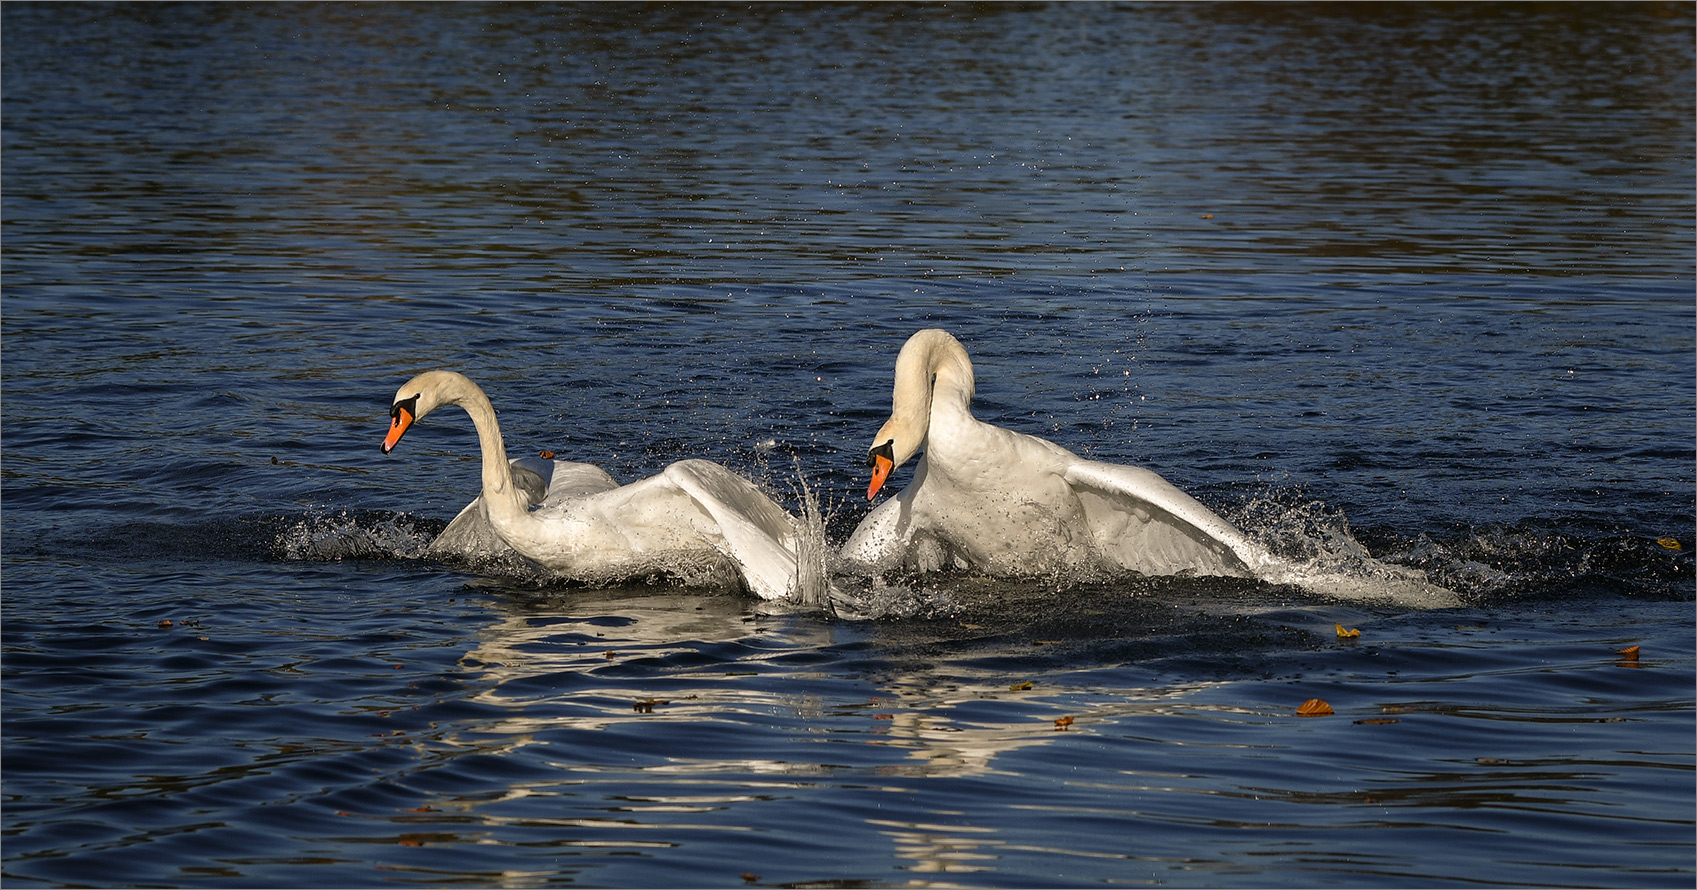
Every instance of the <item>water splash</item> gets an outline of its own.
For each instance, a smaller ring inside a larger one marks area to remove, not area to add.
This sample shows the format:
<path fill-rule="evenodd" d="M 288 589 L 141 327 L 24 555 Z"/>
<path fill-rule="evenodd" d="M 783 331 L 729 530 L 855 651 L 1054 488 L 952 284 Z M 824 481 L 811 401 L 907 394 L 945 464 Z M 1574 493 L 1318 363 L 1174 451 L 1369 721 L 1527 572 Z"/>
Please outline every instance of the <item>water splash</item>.
<path fill-rule="evenodd" d="M 421 526 L 418 521 L 404 514 L 357 514 L 345 511 L 332 514 L 311 514 L 286 525 L 277 535 L 275 547 L 284 559 L 303 561 L 336 561 L 346 559 L 415 559 L 423 556 L 438 530 Z"/>
<path fill-rule="evenodd" d="M 1462 604 L 1458 592 L 1434 583 L 1422 569 L 1378 559 L 1356 538 L 1344 513 L 1317 500 L 1293 504 L 1270 495 L 1253 499 L 1236 519 L 1240 525 L 1282 559 L 1282 563 L 1257 574 L 1263 582 L 1289 584 L 1319 595 L 1355 601 L 1377 601 L 1418 608 L 1445 608 Z"/>
<path fill-rule="evenodd" d="M 833 553 L 826 531 L 828 517 L 822 508 L 817 494 L 808 482 L 797 461 L 792 487 L 799 503 L 800 515 L 796 522 L 795 574 L 790 597 L 802 609 L 823 611 L 834 616 L 833 587 L 830 575 L 830 560 Z"/>

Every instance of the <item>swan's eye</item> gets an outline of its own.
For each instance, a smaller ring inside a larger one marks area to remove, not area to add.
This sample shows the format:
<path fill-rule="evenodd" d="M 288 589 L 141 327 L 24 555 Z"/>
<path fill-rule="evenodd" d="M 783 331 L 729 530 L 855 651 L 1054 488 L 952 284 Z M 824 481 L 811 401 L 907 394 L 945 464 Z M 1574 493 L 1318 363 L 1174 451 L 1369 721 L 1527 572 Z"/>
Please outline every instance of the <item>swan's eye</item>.
<path fill-rule="evenodd" d="M 893 464 L 893 439 L 881 445 L 876 446 L 869 450 L 866 464 L 869 468 L 876 466 L 877 460 L 880 456 Z"/>
<path fill-rule="evenodd" d="M 417 418 L 416 406 L 419 396 L 418 394 L 408 398 L 396 401 L 391 408 L 391 419 L 398 418 L 403 409 L 409 416 Z"/>

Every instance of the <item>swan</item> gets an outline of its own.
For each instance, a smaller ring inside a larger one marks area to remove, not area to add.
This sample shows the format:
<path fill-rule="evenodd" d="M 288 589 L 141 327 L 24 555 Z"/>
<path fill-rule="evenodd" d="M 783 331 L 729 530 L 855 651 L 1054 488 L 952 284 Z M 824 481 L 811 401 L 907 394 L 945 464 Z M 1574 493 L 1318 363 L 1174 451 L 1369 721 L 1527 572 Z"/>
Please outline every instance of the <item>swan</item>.
<path fill-rule="evenodd" d="M 603 470 L 591 464 L 526 458 L 509 462 L 494 408 L 481 387 L 457 372 L 436 369 L 418 375 L 399 388 L 392 403 L 390 427 L 380 449 L 387 456 L 411 426 L 439 407 L 457 405 L 467 411 L 478 434 L 482 460 L 482 491 L 431 544 L 431 551 L 476 554 L 509 548 L 546 568 L 582 580 L 615 581 L 694 564 L 730 561 L 748 589 L 763 599 L 783 599 L 805 584 L 798 574 L 796 525 L 789 514 L 748 481 L 716 463 L 695 459 L 675 462 L 659 474 L 622 486 Z"/>
<path fill-rule="evenodd" d="M 866 497 L 874 499 L 893 470 L 924 449 L 909 486 L 876 508 L 861 521 L 840 552 L 850 563 L 878 569 L 901 568 L 923 572 L 952 567 L 1005 576 L 1032 576 L 1066 571 L 1135 572 L 1147 575 L 1187 574 L 1253 578 L 1282 562 L 1235 527 L 1149 469 L 1087 460 L 1047 440 L 980 422 L 969 411 L 976 383 L 968 353 L 955 337 L 943 330 L 927 329 L 910 336 L 896 359 L 891 417 L 875 435 L 866 460 L 872 471 Z"/>

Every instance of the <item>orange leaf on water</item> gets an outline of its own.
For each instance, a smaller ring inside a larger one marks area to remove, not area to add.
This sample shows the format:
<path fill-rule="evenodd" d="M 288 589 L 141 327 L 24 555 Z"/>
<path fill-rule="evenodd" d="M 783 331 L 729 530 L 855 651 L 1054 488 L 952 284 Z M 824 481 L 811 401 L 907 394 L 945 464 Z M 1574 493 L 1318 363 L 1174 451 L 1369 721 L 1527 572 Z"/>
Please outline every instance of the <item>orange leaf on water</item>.
<path fill-rule="evenodd" d="M 1678 551 L 1682 550 L 1682 546 L 1678 540 L 1670 537 L 1657 538 L 1657 543 L 1664 548 L 1673 551 Z"/>
<path fill-rule="evenodd" d="M 1069 715 L 1058 718 L 1054 720 L 1055 727 L 1056 731 L 1064 731 L 1074 723 L 1074 717 Z"/>
<path fill-rule="evenodd" d="M 1340 624 L 1335 623 L 1334 626 L 1336 631 L 1336 635 L 1341 639 L 1352 639 L 1360 637 L 1360 630 L 1355 628 L 1347 629 Z"/>
<path fill-rule="evenodd" d="M 1639 654 L 1640 648 L 1638 644 L 1617 650 L 1617 653 L 1628 658 L 1636 658 Z"/>
<path fill-rule="evenodd" d="M 555 456 L 555 452 L 548 450 L 543 450 L 539 452 L 539 456 L 544 459 L 553 459 Z"/>
<path fill-rule="evenodd" d="M 1332 707 L 1324 701 L 1316 698 L 1306 701 L 1296 709 L 1296 715 L 1303 717 L 1313 717 L 1331 715 L 1335 713 Z"/>

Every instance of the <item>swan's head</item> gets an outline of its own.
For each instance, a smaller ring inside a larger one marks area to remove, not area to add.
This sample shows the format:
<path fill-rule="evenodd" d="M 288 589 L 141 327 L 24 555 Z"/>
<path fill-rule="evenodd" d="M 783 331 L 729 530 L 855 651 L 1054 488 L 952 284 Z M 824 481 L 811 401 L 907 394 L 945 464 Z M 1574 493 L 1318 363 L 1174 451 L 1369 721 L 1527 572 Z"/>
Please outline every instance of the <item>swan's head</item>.
<path fill-rule="evenodd" d="M 391 406 L 391 425 L 381 448 L 383 454 L 389 454 L 408 429 L 416 422 L 435 409 L 446 404 L 457 404 L 463 386 L 475 386 L 462 375 L 449 371 L 430 371 L 419 375 L 406 383 L 397 391 Z"/>
<path fill-rule="evenodd" d="M 872 472 L 867 493 L 868 500 L 873 499 L 896 467 L 901 466 L 917 452 L 924 439 L 923 430 L 916 434 L 896 417 L 891 417 L 874 437 L 874 443 L 868 452 L 867 465 Z"/>
<path fill-rule="evenodd" d="M 896 465 L 893 451 L 894 439 L 886 439 L 880 444 L 876 444 L 868 451 L 867 465 L 872 471 L 867 494 L 869 500 L 873 499 L 884 484 Z"/>
<path fill-rule="evenodd" d="M 872 470 L 867 496 L 873 500 L 893 470 L 906 462 L 924 445 L 928 434 L 934 396 L 945 398 L 967 411 L 973 394 L 974 380 L 970 358 L 957 339 L 939 328 L 918 331 L 908 339 L 898 355 L 896 363 L 891 417 L 878 432 L 868 453 L 867 464 Z"/>

